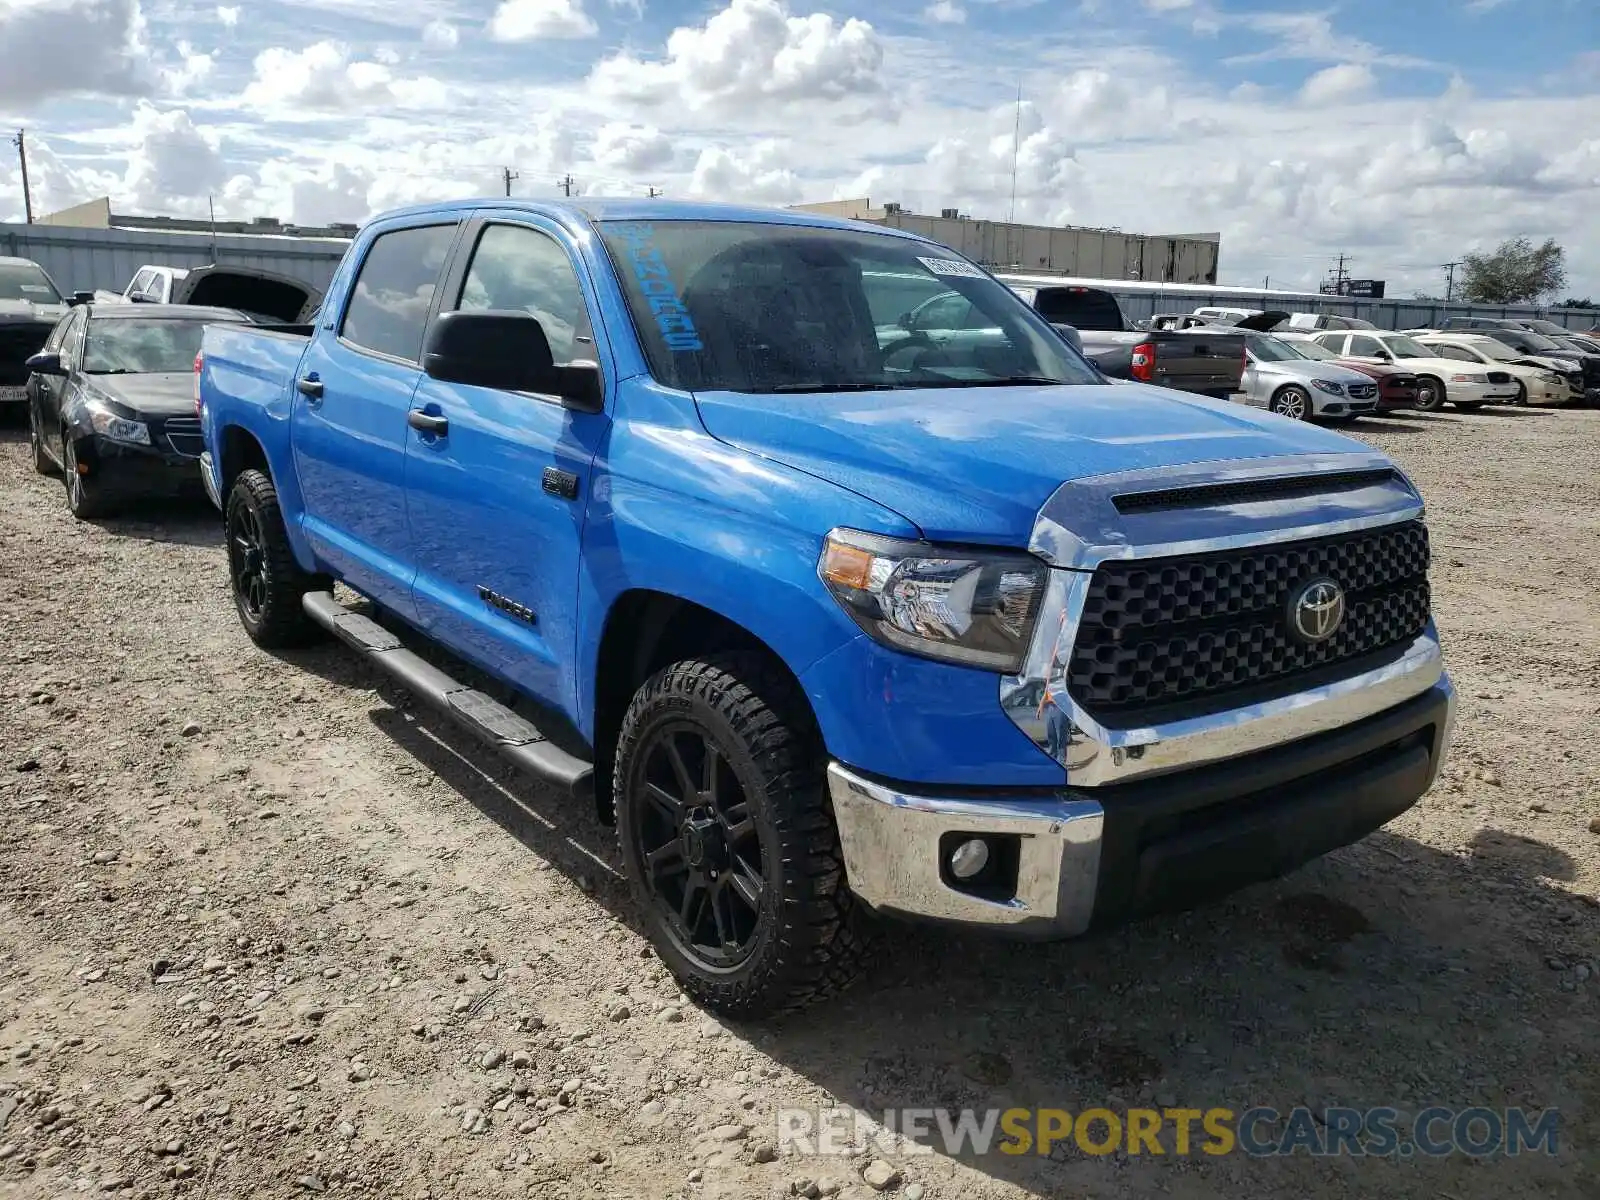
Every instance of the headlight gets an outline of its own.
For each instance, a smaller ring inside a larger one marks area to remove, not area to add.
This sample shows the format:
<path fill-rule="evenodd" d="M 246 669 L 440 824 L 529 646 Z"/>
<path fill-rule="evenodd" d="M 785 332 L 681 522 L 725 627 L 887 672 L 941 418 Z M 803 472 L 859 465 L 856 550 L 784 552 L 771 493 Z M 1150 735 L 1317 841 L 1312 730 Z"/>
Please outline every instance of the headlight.
<path fill-rule="evenodd" d="M 1487 383 L 1487 375 L 1480 373 L 1459 373 L 1451 375 L 1451 381 L 1461 383 Z"/>
<path fill-rule="evenodd" d="M 966 550 L 836 528 L 826 537 L 818 573 L 835 598 L 864 631 L 885 644 L 920 656 L 1010 674 L 1018 672 L 1030 641 L 1047 580 L 1047 567 L 1032 556 L 1018 552 Z"/>
<path fill-rule="evenodd" d="M 145 445 L 151 444 L 148 428 L 144 423 L 119 416 L 99 402 L 91 401 L 87 406 L 92 426 L 96 432 L 112 440 Z"/>
<path fill-rule="evenodd" d="M 1554 372 L 1546 372 L 1541 378 L 1543 382 L 1557 386 L 1565 386 L 1568 382 L 1566 377 Z"/>
<path fill-rule="evenodd" d="M 1326 393 L 1334 395 L 1344 395 L 1344 387 L 1339 383 L 1332 381 L 1317 379 L 1312 381 L 1314 387 Z"/>

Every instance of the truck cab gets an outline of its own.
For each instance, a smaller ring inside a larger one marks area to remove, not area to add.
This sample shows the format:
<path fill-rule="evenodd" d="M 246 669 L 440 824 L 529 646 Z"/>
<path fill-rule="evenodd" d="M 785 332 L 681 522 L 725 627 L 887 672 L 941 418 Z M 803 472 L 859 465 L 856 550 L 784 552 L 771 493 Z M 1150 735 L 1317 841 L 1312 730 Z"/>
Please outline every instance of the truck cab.
<path fill-rule="evenodd" d="M 883 921 L 900 916 L 1032 938 L 1066 938 L 1274 875 L 1365 834 L 1416 802 L 1439 771 L 1454 708 L 1429 601 L 1423 500 L 1384 456 L 1326 430 L 1141 383 L 1111 385 L 1017 294 L 954 251 L 916 236 L 798 212 L 622 199 L 559 203 L 512 200 L 424 206 L 374 218 L 354 241 L 307 328 L 209 327 L 195 371 L 209 486 L 225 511 L 231 591 L 245 632 L 269 649 L 331 634 L 522 769 L 596 805 L 616 826 L 620 856 L 653 947 L 692 997 L 729 1016 L 760 1017 L 826 997 L 866 968 Z M 956 324 L 974 336 L 934 337 L 901 316 L 953 292 L 971 309 Z M 364 600 L 352 608 L 332 594 L 338 582 Z"/>

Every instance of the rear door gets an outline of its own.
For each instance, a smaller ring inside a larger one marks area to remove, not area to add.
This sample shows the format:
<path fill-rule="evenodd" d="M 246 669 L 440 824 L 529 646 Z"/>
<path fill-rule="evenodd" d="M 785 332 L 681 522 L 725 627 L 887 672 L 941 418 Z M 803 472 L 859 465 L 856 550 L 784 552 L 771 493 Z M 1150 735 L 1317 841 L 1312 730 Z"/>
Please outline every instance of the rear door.
<path fill-rule="evenodd" d="M 423 627 L 448 646 L 552 704 L 575 711 L 574 620 L 583 521 L 595 456 L 609 424 L 608 415 L 567 408 L 558 397 L 484 388 L 421 377 L 412 407 L 449 423 L 443 434 L 407 430 L 407 508 L 416 561 L 415 608 Z M 487 215 L 469 224 L 439 310 L 522 310 L 542 321 L 556 363 L 598 362 L 609 379 L 608 349 L 596 335 L 594 289 L 585 263 L 569 251 L 553 224 L 528 214 Z"/>
<path fill-rule="evenodd" d="M 303 527 L 317 554 L 353 587 L 395 611 L 414 619 L 411 592 L 414 564 L 405 508 L 404 475 L 408 427 L 405 420 L 419 379 L 423 332 L 438 302 L 438 287 L 462 221 L 430 213 L 426 223 L 380 225 L 365 248 L 341 310 L 326 314 L 302 360 L 291 399 L 293 456 L 304 499 Z"/>

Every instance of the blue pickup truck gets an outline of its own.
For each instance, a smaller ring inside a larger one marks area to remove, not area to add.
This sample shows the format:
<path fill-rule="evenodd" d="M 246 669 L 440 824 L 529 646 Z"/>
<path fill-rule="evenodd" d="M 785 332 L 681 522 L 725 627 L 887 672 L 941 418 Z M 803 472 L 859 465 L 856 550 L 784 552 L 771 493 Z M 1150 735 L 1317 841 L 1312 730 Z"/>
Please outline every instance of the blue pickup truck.
<path fill-rule="evenodd" d="M 531 774 L 593 801 L 616 825 L 621 860 L 657 952 L 690 994 L 719 1013 L 754 1018 L 822 998 L 863 969 L 886 914 L 1035 938 L 1066 938 L 1274 876 L 1363 836 L 1413 805 L 1437 776 L 1455 710 L 1430 606 L 1424 502 L 1386 457 L 1332 432 L 1205 398 L 1106 379 L 1017 295 L 953 251 L 908 234 L 793 212 L 636 200 L 553 203 L 507 200 L 418 207 L 375 218 L 354 241 L 310 327 L 208 327 L 196 368 L 207 488 L 224 513 L 232 591 L 246 632 L 268 648 L 331 633 Z M 905 315 L 950 295 L 971 306 L 971 339 L 928 339 Z M 333 596 L 335 581 L 364 599 L 352 607 Z"/>

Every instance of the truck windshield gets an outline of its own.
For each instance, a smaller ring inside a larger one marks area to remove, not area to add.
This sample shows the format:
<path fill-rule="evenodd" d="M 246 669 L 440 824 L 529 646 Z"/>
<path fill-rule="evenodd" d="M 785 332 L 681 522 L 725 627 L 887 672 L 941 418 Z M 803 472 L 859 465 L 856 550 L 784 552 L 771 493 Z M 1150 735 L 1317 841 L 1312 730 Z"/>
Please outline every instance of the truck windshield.
<path fill-rule="evenodd" d="M 159 373 L 192 371 L 206 322 L 169 319 L 107 318 L 97 317 L 89 322 L 83 366 L 85 373 Z"/>
<path fill-rule="evenodd" d="M 42 268 L 31 262 L 0 263 L 0 301 L 26 301 L 38 304 L 54 305 L 61 303 L 62 298 Z"/>
<path fill-rule="evenodd" d="M 669 220 L 598 223 L 601 239 L 612 257 L 653 375 L 666 386 L 756 393 L 849 391 L 1018 384 L 1098 384 L 1099 374 L 1015 294 L 977 267 L 936 246 L 887 234 L 781 224 Z"/>

